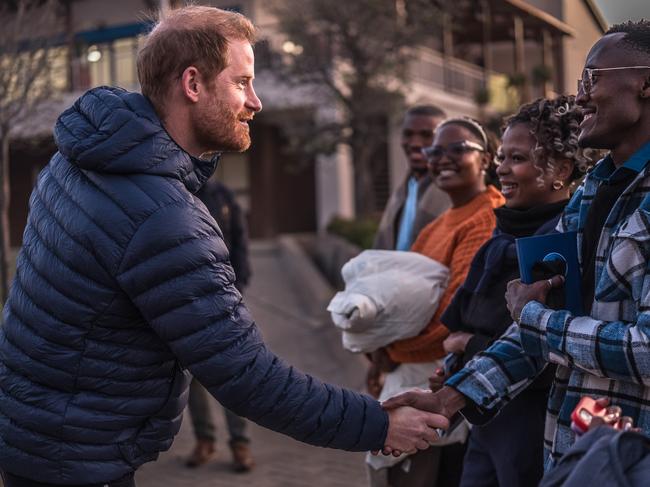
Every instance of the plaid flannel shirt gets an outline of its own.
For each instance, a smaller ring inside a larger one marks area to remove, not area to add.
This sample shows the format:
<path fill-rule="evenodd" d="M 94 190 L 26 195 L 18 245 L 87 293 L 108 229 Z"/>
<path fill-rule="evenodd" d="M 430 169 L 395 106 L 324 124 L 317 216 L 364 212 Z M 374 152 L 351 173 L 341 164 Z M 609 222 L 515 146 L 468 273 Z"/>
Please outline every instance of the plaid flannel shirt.
<path fill-rule="evenodd" d="M 493 415 L 511 399 L 528 386 L 549 362 L 558 366 L 549 398 L 545 431 L 546 469 L 550 468 L 573 444 L 575 436 L 570 427 L 570 416 L 581 396 L 608 397 L 646 433 L 650 433 L 650 168 L 650 142 L 628 159 L 623 166 L 639 173 L 617 200 L 607 218 L 598 243 L 595 268 L 596 286 L 591 316 L 573 316 L 567 311 L 554 311 L 535 301 L 529 302 L 522 311 L 519 325 L 513 324 L 505 334 L 489 348 L 478 355 L 446 382 L 474 402 L 462 412 L 471 422 L 480 422 Z M 617 176 L 613 162 L 609 156 L 597 164 L 571 199 L 558 226 L 559 231 L 577 231 L 579 250 L 588 210 L 600 184 L 604 181 Z"/>

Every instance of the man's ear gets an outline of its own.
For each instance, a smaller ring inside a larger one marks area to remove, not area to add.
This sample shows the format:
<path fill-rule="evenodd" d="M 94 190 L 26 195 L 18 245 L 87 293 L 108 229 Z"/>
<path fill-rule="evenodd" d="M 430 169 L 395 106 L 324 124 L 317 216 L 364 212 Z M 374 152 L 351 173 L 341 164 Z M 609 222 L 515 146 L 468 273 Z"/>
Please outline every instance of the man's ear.
<path fill-rule="evenodd" d="M 193 66 L 188 66 L 183 72 L 181 78 L 182 94 L 190 101 L 194 103 L 198 102 L 198 99 L 201 87 L 200 74 L 197 68 Z"/>
<path fill-rule="evenodd" d="M 641 91 L 641 94 L 640 94 L 642 98 L 650 98 L 650 75 L 645 78 Z"/>

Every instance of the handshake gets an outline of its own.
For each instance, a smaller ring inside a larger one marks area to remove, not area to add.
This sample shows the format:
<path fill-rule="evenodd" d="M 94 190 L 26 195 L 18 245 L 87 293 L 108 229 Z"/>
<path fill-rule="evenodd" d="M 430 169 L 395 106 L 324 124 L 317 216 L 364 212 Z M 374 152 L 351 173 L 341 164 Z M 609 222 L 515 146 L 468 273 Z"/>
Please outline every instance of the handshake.
<path fill-rule="evenodd" d="M 382 407 L 388 412 L 389 420 L 388 432 L 382 454 L 398 456 L 405 453 L 426 449 L 439 438 L 438 429 L 448 429 L 450 419 L 467 404 L 464 396 L 450 387 L 443 387 L 436 392 L 421 390 L 414 390 L 393 397 L 382 403 Z"/>

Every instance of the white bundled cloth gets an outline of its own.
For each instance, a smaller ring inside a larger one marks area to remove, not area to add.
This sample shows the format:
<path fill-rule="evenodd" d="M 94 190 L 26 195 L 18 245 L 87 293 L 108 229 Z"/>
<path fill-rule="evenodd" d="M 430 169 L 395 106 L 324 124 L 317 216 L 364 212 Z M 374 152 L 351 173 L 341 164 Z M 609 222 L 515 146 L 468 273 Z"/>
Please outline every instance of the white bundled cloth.
<path fill-rule="evenodd" d="M 345 349 L 358 353 L 371 352 L 398 340 L 418 335 L 430 321 L 438 306 L 440 299 L 446 288 L 449 274 L 448 268 L 440 263 L 421 254 L 413 252 L 378 250 L 367 250 L 343 265 L 342 276 L 346 286 L 344 291 L 336 294 L 327 308 L 335 325 L 342 330 L 342 341 Z"/>

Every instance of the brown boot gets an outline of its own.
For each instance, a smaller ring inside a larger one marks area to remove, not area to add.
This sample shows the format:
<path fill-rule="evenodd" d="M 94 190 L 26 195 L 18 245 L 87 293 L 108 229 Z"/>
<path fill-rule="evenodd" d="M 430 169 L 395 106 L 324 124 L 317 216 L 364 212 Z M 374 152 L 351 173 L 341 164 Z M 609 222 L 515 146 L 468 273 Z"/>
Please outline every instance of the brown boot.
<path fill-rule="evenodd" d="M 209 461 L 215 452 L 214 442 L 210 440 L 202 439 L 198 439 L 194 449 L 191 455 L 187 458 L 186 462 L 186 466 L 192 468 L 197 467 L 204 464 Z"/>
<path fill-rule="evenodd" d="M 238 442 L 231 445 L 232 457 L 233 457 L 232 468 L 235 472 L 242 473 L 251 471 L 254 466 L 251 450 L 247 442 Z"/>

